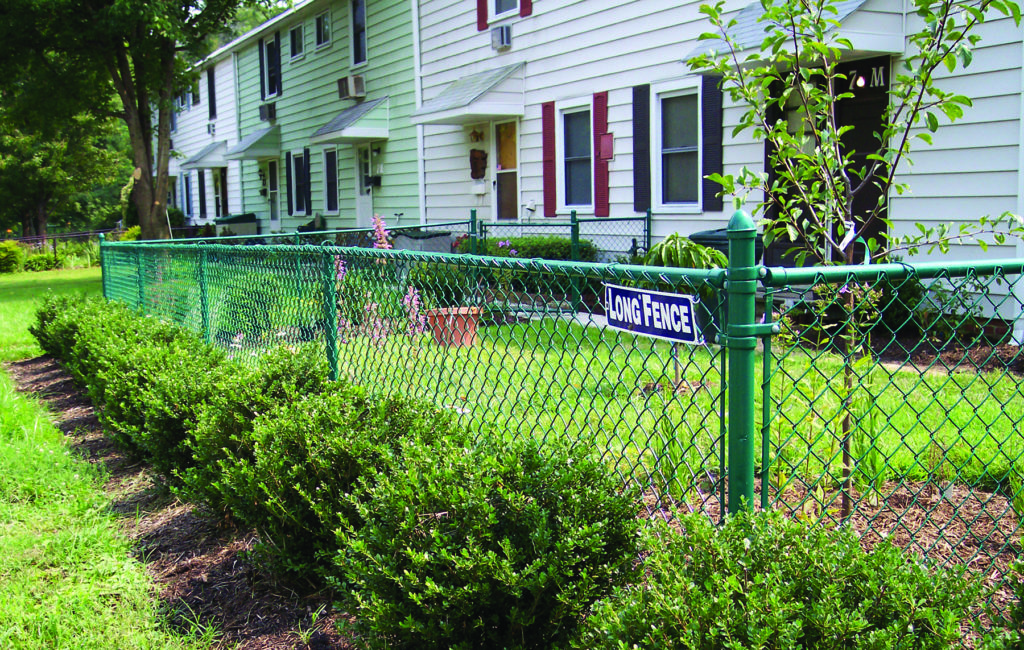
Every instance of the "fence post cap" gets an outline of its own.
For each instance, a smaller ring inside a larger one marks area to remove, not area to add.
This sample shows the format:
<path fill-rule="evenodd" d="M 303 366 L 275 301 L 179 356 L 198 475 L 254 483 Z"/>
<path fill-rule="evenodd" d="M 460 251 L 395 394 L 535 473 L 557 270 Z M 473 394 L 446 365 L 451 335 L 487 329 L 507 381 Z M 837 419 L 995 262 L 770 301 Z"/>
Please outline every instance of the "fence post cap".
<path fill-rule="evenodd" d="M 743 232 L 748 231 L 752 232 L 756 231 L 756 227 L 751 216 L 742 210 L 736 210 L 732 215 L 728 223 L 727 230 L 727 236 L 731 237 L 733 232 Z"/>

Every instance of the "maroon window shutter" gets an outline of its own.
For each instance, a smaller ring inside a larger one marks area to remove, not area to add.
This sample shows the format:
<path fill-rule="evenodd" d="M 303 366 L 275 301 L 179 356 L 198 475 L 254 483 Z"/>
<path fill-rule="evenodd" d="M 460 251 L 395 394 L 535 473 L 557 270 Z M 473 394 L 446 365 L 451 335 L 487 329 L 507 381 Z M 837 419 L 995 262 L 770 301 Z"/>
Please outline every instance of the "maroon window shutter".
<path fill-rule="evenodd" d="M 488 29 L 488 4 L 490 0 L 477 0 L 477 27 L 478 31 L 484 31 Z"/>
<path fill-rule="evenodd" d="M 542 105 L 542 129 L 543 193 L 544 217 L 557 217 L 556 144 L 555 107 L 554 102 L 547 102 Z"/>
<path fill-rule="evenodd" d="M 593 97 L 594 174 L 594 204 L 596 217 L 608 217 L 610 213 L 609 182 L 609 156 L 601 155 L 605 152 L 601 144 L 608 134 L 608 91 L 595 93 Z"/>
<path fill-rule="evenodd" d="M 530 16 L 532 13 L 532 0 L 520 0 L 520 16 L 523 17 Z"/>

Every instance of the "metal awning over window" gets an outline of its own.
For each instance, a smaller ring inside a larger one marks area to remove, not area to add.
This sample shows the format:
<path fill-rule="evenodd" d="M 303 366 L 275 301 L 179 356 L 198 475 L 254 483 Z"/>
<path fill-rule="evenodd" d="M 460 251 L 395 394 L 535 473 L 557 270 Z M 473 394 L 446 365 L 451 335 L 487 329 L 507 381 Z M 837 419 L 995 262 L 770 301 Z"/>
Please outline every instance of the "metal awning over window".
<path fill-rule="evenodd" d="M 881 54 L 901 54 L 905 48 L 905 39 L 902 13 L 893 5 L 892 9 L 883 7 L 872 9 L 873 3 L 865 7 L 867 0 L 846 0 L 835 3 L 836 13 L 827 17 L 839 23 L 838 33 L 852 43 L 852 49 L 842 51 L 842 59 L 852 59 Z M 734 40 L 743 60 L 749 54 L 758 52 L 766 34 L 766 29 L 772 26 L 763 19 L 765 12 L 760 2 L 752 2 L 736 14 L 734 24 L 726 30 L 730 38 Z M 711 51 L 725 52 L 727 48 L 724 40 L 704 40 L 684 58 L 684 62 Z M 781 25 L 782 30 L 786 30 L 786 26 Z"/>
<path fill-rule="evenodd" d="M 524 115 L 524 93 L 523 64 L 519 63 L 461 78 L 450 84 L 435 97 L 424 102 L 421 108 L 413 113 L 411 121 L 415 124 L 467 124 L 519 117 Z"/>
<path fill-rule="evenodd" d="M 180 166 L 183 169 L 204 169 L 221 167 L 225 167 L 227 163 L 225 155 L 227 150 L 227 146 L 226 141 L 217 141 L 205 147 L 197 154 L 184 161 Z"/>
<path fill-rule="evenodd" d="M 387 139 L 389 135 L 389 98 L 386 96 L 375 100 L 366 101 L 351 107 L 340 113 L 313 134 L 310 140 L 312 144 L 349 144 Z"/>
<path fill-rule="evenodd" d="M 271 126 L 249 134 L 243 138 L 234 146 L 227 151 L 225 158 L 229 160 L 255 160 L 267 158 L 276 158 L 280 156 L 280 132 L 278 126 Z"/>

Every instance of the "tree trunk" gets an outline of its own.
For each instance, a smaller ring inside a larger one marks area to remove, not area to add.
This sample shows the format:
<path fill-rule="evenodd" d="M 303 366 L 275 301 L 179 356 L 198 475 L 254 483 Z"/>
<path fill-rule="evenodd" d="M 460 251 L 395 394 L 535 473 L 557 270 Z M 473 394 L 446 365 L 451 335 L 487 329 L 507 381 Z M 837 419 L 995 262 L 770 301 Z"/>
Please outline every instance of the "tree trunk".
<path fill-rule="evenodd" d="M 35 208 L 34 219 L 36 234 L 42 238 L 42 243 L 46 242 L 48 215 L 47 205 L 49 201 L 48 198 L 42 198 L 37 203 Z"/>

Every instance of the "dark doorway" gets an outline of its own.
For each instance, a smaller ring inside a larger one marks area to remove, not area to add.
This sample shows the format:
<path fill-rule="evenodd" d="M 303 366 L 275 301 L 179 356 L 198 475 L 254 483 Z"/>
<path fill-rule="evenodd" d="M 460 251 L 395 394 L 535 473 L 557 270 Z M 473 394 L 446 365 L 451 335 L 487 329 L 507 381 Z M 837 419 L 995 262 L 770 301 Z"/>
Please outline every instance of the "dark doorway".
<path fill-rule="evenodd" d="M 890 76 L 890 57 L 879 57 L 848 62 L 838 65 L 836 71 L 846 76 L 847 88 L 836 90 L 852 92 L 854 96 L 838 102 L 835 111 L 838 125 L 854 127 L 842 137 L 842 144 L 845 150 L 852 152 L 855 169 L 861 172 L 852 179 L 856 186 L 870 167 L 872 161 L 867 159 L 868 155 L 877 152 L 880 146 L 879 136 L 885 111 L 887 107 Z M 878 203 L 882 191 L 874 184 L 870 182 L 855 198 L 853 208 L 855 220 L 860 224 Z M 774 242 L 766 248 L 764 264 L 771 266 L 795 266 L 796 257 L 785 253 L 796 245 L 787 240 Z M 885 230 L 886 206 L 883 206 L 875 218 L 862 232 L 858 227 L 859 234 L 865 241 L 879 237 Z M 865 247 L 860 243 L 854 243 L 854 263 L 864 261 Z M 765 165 L 769 166 L 770 145 L 766 142 Z M 884 176 L 886 170 L 879 170 L 875 177 Z M 770 220 L 774 215 L 770 208 L 767 215 Z M 837 250 L 834 254 L 838 260 L 841 256 Z M 785 119 L 786 115 L 780 114 L 779 119 Z M 770 175 L 774 177 L 774 170 L 770 170 Z"/>

